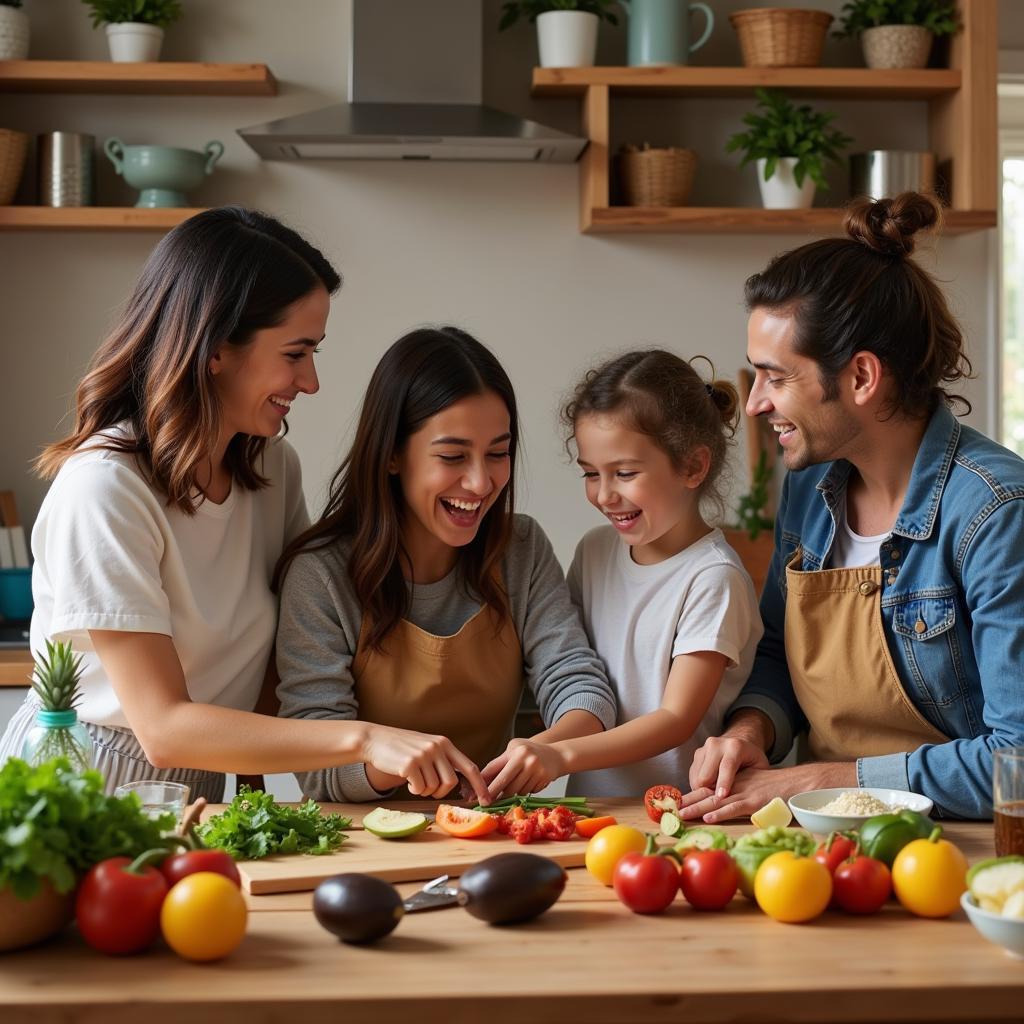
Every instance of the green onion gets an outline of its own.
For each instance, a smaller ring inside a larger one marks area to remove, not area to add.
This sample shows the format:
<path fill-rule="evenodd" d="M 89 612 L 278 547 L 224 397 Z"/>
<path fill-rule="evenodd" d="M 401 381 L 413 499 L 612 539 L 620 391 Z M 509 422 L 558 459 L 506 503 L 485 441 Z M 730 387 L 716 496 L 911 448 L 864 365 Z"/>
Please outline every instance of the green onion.
<path fill-rule="evenodd" d="M 542 809 L 549 809 L 559 806 L 564 806 L 576 813 L 588 817 L 594 814 L 588 806 L 586 797 L 571 797 L 551 798 L 537 797 L 530 795 L 514 795 L 485 806 L 479 804 L 475 806 L 474 810 L 497 814 L 503 814 L 518 806 L 527 811 Z"/>

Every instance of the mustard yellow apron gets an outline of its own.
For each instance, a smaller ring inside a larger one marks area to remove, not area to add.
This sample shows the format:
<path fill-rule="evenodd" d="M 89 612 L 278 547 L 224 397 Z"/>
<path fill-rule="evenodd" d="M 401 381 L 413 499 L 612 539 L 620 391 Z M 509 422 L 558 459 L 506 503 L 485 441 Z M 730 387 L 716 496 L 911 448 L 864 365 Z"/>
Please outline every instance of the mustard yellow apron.
<path fill-rule="evenodd" d="M 352 668 L 360 720 L 396 727 L 446 736 L 481 768 L 506 748 L 523 686 L 523 660 L 520 642 L 510 617 L 505 615 L 499 626 L 497 613 L 485 605 L 452 636 L 434 636 L 403 618 L 385 639 L 380 651 L 372 649 L 366 641 L 368 624 L 364 616 Z"/>
<path fill-rule="evenodd" d="M 800 572 L 802 553 L 799 547 L 786 566 L 787 592 L 785 618 L 785 647 L 794 693 L 809 723 L 808 747 L 813 761 L 849 761 L 861 757 L 913 751 L 925 743 L 945 743 L 949 739 L 925 719 L 905 693 L 894 665 L 883 630 L 881 610 L 882 574 L 881 565 Z"/>

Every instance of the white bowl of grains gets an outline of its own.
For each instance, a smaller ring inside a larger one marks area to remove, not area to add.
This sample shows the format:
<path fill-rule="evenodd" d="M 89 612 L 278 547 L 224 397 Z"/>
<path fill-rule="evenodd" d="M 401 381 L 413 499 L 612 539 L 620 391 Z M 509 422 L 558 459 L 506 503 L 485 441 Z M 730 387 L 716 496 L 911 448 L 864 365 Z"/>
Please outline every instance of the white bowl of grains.
<path fill-rule="evenodd" d="M 787 803 L 800 825 L 814 833 L 825 835 L 833 831 L 858 829 L 867 819 L 876 815 L 907 809 L 927 815 L 934 805 L 931 799 L 906 791 L 870 787 L 864 788 L 834 788 L 811 791 L 795 795 Z"/>

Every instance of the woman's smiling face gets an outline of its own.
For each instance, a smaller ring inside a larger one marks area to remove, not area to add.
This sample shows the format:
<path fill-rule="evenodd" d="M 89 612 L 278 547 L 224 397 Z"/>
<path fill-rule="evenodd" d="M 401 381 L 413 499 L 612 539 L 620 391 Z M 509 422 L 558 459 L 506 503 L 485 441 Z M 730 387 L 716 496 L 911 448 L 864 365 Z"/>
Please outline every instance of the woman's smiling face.
<path fill-rule="evenodd" d="M 511 428 L 509 411 L 502 398 L 491 390 L 459 400 L 427 420 L 417 431 L 410 435 L 402 450 L 393 457 L 389 470 L 399 477 L 405 507 L 402 519 L 403 541 L 415 563 L 417 551 L 461 548 L 473 540 L 485 515 L 499 498 L 511 478 Z"/>

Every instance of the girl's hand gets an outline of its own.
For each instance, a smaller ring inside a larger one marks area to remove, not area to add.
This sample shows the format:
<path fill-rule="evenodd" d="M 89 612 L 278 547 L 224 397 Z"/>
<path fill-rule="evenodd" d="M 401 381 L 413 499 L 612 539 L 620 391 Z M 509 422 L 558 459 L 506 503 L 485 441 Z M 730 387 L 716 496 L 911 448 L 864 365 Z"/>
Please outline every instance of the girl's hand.
<path fill-rule="evenodd" d="M 480 803 L 485 804 L 491 802 L 488 788 L 477 766 L 446 737 L 367 723 L 367 729 L 362 748 L 362 760 L 385 775 L 397 776 L 406 781 L 411 794 L 429 798 L 441 798 L 449 793 L 459 784 L 458 773 L 470 784 Z"/>
<path fill-rule="evenodd" d="M 563 755 L 553 746 L 527 739 L 512 739 L 504 752 L 483 768 L 482 777 L 491 784 L 489 801 L 499 799 L 504 793 L 515 794 L 528 794 L 544 788 L 567 771 Z"/>

